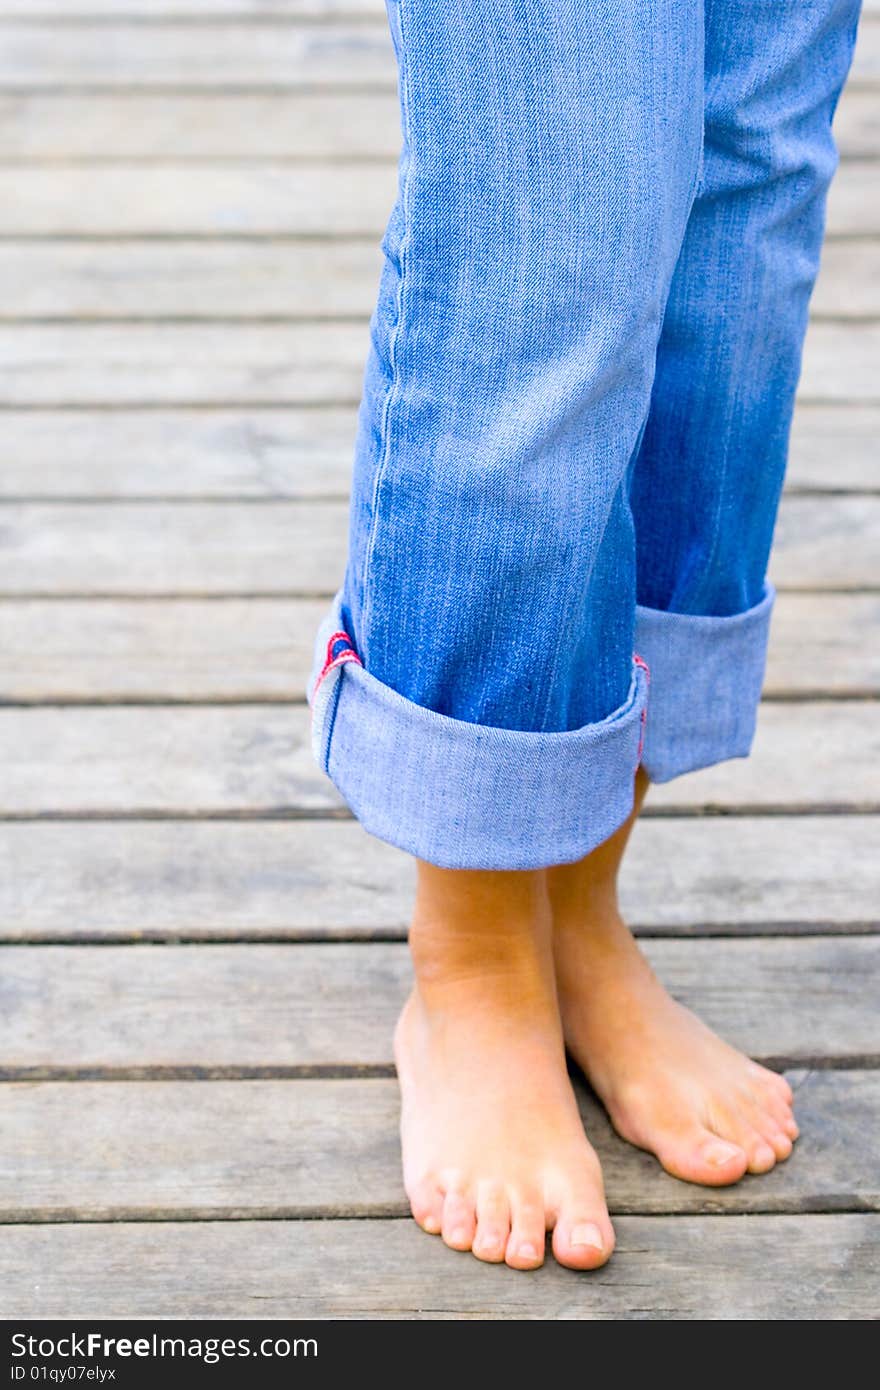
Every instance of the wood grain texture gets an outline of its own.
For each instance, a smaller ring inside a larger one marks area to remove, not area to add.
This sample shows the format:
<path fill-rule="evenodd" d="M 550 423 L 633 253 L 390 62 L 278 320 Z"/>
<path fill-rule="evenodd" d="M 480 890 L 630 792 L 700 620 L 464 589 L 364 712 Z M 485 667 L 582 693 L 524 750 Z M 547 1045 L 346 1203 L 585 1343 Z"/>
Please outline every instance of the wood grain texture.
<path fill-rule="evenodd" d="M 788 481 L 790 487 L 820 490 L 878 489 L 877 441 L 880 436 L 880 409 L 869 405 L 853 406 L 823 406 L 801 401 L 795 411 L 792 431 Z"/>
<path fill-rule="evenodd" d="M 0 594 L 193 596 L 262 594 L 320 596 L 333 594 L 341 580 L 347 540 L 348 508 L 344 502 L 311 501 L 307 506 L 294 502 L 255 502 L 240 506 L 211 502 L 190 505 L 160 502 L 66 505 L 62 503 L 0 503 Z M 880 496 L 840 496 L 821 498 L 793 495 L 782 501 L 770 574 L 778 587 L 811 590 L 875 587 L 880 579 L 877 562 L 880 539 Z"/>
<path fill-rule="evenodd" d="M 84 19 L 89 20 L 108 18 L 115 21 L 128 17 L 164 19 L 199 19 L 227 16 L 261 20 L 312 18 L 332 20 L 357 16 L 378 19 L 384 14 L 383 0 L 1 0 L 0 16 L 32 18 L 37 16 Z M 866 9 L 870 9 L 876 0 L 866 0 Z"/>
<path fill-rule="evenodd" d="M 395 162 L 391 160 L 381 164 L 343 161 L 327 165 L 309 164 L 179 164 L 107 166 L 29 166 L 0 168 L 0 234 L 20 236 L 87 235 L 108 237 L 157 235 L 192 236 L 368 236 L 377 242 L 394 200 L 397 182 Z"/>
<path fill-rule="evenodd" d="M 155 1068 L 208 1076 L 278 1068 L 305 1075 L 322 1070 L 391 1068 L 391 1032 L 411 981 L 409 953 L 404 944 L 373 942 L 353 944 L 240 944 L 59 946 L 5 945 L 0 987 L 4 1024 L 0 1045 L 0 1075 L 34 1079 L 58 1069 L 78 1073 L 123 1071 L 132 1079 Z M 647 940 L 644 951 L 671 991 L 733 1045 L 773 1065 L 879 1065 L 876 1014 L 880 937 L 819 937 Z"/>
<path fill-rule="evenodd" d="M 144 318 L 216 320 L 265 318 L 347 318 L 370 315 L 376 297 L 381 259 L 379 249 L 370 237 L 361 241 L 305 242 L 83 242 L 0 241 L 0 290 L 3 319 L 78 318 L 102 320 Z M 858 320 L 880 316 L 880 240 L 828 243 L 813 303 L 813 315 Z"/>
<path fill-rule="evenodd" d="M 211 159 L 247 161 L 320 159 L 329 160 L 396 160 L 400 145 L 400 119 L 397 95 L 392 91 L 204 92 L 104 92 L 22 91 L 11 93 L 0 91 L 0 157 L 18 162 L 142 160 L 175 162 Z M 857 93 L 847 119 L 850 144 L 857 153 L 872 153 L 872 113 L 870 94 Z M 379 175 L 387 185 L 388 174 Z"/>
<path fill-rule="evenodd" d="M 327 600 L 246 599 L 172 599 L 8 599 L 0 602 L 0 702 L 128 701 L 248 701 L 305 699 L 315 631 L 327 608 Z M 772 698 L 825 695 L 880 695 L 880 650 L 863 639 L 880 624 L 880 594 L 779 594 L 773 620 L 765 693 Z"/>
<path fill-rule="evenodd" d="M 0 476 L 0 497 L 103 499 L 150 498 L 257 498 L 346 497 L 349 488 L 356 426 L 356 407 L 269 408 L 226 408 L 219 405 L 213 409 L 121 410 L 7 410 L 3 418 L 4 456 Z M 836 491 L 879 490 L 876 456 L 880 427 L 880 409 L 870 406 L 815 406 L 802 401 L 795 413 L 787 484 L 789 490 Z"/>
<path fill-rule="evenodd" d="M 481 1265 L 420 1232 L 412 1221 L 280 1222 L 19 1226 L 6 1228 L 0 1251 L 0 1314 L 7 1319 L 33 1317 L 34 1286 L 38 1284 L 42 1317 L 126 1317 L 136 1308 L 139 1317 L 258 1318 L 605 1320 L 856 1320 L 876 1317 L 880 1218 L 870 1213 L 805 1216 L 620 1217 L 616 1224 L 618 1242 L 614 1259 L 600 1272 L 577 1275 L 549 1261 L 528 1279 L 504 1266 Z"/>
<path fill-rule="evenodd" d="M 211 1219 L 402 1216 L 409 1213 L 400 1175 L 398 1089 L 393 1079 L 323 1081 L 0 1083 L 5 1146 L 17 1155 L 17 1171 L 0 1167 L 0 1221 Z M 791 1159 L 760 1180 L 750 1179 L 724 1191 L 674 1181 L 653 1158 L 618 1139 L 599 1104 L 581 1085 L 577 1090 L 587 1132 L 600 1158 L 610 1213 L 659 1214 L 879 1210 L 880 1183 L 869 1137 L 880 1129 L 880 1076 L 873 1071 L 792 1073 L 801 1138 Z"/>
<path fill-rule="evenodd" d="M 20 162 L 50 160 L 155 160 L 218 159 L 229 160 L 397 158 L 400 142 L 400 117 L 396 93 L 389 91 L 332 92 L 315 90 L 293 92 L 249 91 L 100 92 L 30 91 L 4 92 L 0 88 L 0 158 Z M 855 87 L 844 90 L 835 118 L 835 135 L 842 157 L 875 157 L 880 147 L 880 110 L 876 92 Z"/>
<path fill-rule="evenodd" d="M 94 27 L 65 23 L 61 16 L 52 25 L 22 21 L 7 24 L 0 56 L 0 84 L 13 87 L 96 86 L 122 87 L 139 86 L 313 86 L 345 84 L 394 86 L 397 70 L 386 22 L 317 26 L 309 24 L 245 25 L 204 18 L 197 26 L 170 21 L 148 27 L 125 22 L 121 17 Z M 880 27 L 868 22 L 861 30 L 850 76 L 851 83 L 875 83 L 880 75 Z"/>
<path fill-rule="evenodd" d="M 225 409 L 221 406 L 211 410 L 90 410 L 8 411 L 2 420 L 5 450 L 0 476 L 0 495 L 91 499 L 168 497 L 215 499 L 247 497 L 273 499 L 348 495 L 356 428 L 356 408 Z M 833 450 L 843 476 L 859 483 L 871 465 L 871 412 L 844 408 L 844 415 L 831 411 L 825 452 L 816 430 L 804 430 L 805 440 L 800 449 L 808 481 L 822 474 L 824 454 Z"/>
<path fill-rule="evenodd" d="M 397 76 L 391 39 L 384 19 L 378 23 L 320 26 L 309 24 L 248 25 L 203 19 L 197 24 L 168 22 L 148 26 L 119 19 L 96 26 L 65 24 L 61 17 L 53 24 L 21 22 L 5 24 L 0 56 L 0 86 L 16 88 L 103 87 L 129 89 L 133 87 L 271 87 L 382 86 L 394 90 Z M 870 37 L 859 60 L 859 72 L 870 76 L 873 58 Z"/>
<path fill-rule="evenodd" d="M 415 875 L 410 857 L 369 836 L 353 821 L 273 823 L 175 821 L 0 823 L 0 941 L 78 941 L 272 939 L 405 938 L 411 914 Z M 878 929 L 880 894 L 880 817 L 816 815 L 797 817 L 726 817 L 695 819 L 645 818 L 637 824 L 621 880 L 621 909 L 639 934 L 696 935 L 707 933 L 846 933 Z"/>
<path fill-rule="evenodd" d="M 397 185 L 396 161 L 363 163 L 349 158 L 328 164 L 252 163 L 197 164 L 192 162 L 109 166 L 5 166 L 0 169 L 0 236 L 221 236 L 362 235 L 378 241 L 393 204 Z M 880 163 L 849 161 L 837 171 L 828 199 L 828 231 L 833 236 L 868 236 L 880 233 Z"/>
<path fill-rule="evenodd" d="M 312 760 L 307 707 L 279 705 L 0 708 L 0 816 L 242 816 L 287 817 L 311 813 L 345 813 L 339 794 Z M 878 806 L 876 767 L 880 752 L 880 703 L 810 701 L 796 704 L 772 703 L 762 706 L 752 758 L 727 762 L 653 788 L 646 815 L 691 811 L 815 812 L 825 810 L 874 812 Z"/>
<path fill-rule="evenodd" d="M 381 254 L 372 240 L 287 243 L 196 242 L 0 242 L 0 288 L 3 319 L 40 317 L 102 319 L 155 317 L 168 319 L 341 318 L 370 315 L 379 281 Z M 870 304 L 872 267 L 866 264 L 866 303 Z"/>
<path fill-rule="evenodd" d="M 237 324 L 232 328 L 219 324 L 0 324 L 0 406 L 39 406 L 250 405 L 277 406 L 354 404 L 360 398 L 368 341 L 367 324 L 361 323 Z M 878 404 L 880 390 L 874 364 L 880 352 L 880 327 L 873 323 L 840 325 L 820 322 L 813 325 L 807 336 L 800 399 Z"/>

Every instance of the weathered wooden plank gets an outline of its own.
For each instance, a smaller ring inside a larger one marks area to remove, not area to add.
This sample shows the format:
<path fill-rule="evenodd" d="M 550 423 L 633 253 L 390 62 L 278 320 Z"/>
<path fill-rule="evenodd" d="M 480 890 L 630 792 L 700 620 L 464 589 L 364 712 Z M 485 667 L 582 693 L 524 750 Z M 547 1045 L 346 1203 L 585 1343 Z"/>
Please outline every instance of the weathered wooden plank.
<path fill-rule="evenodd" d="M 853 159 L 841 165 L 836 174 L 829 193 L 827 211 L 827 231 L 829 236 L 855 236 L 875 234 L 880 228 L 880 163 L 874 158 L 861 160 Z"/>
<path fill-rule="evenodd" d="M 348 507 L 344 501 L 252 502 L 238 506 L 223 502 L 173 503 L 5 503 L 0 506 L 0 594 L 232 595 L 300 593 L 314 596 L 333 592 L 341 578 L 348 528 Z M 820 589 L 869 586 L 877 584 L 876 558 L 880 541 L 880 497 L 838 496 L 827 498 L 793 495 L 783 501 L 770 573 L 781 587 Z"/>
<path fill-rule="evenodd" d="M 238 325 L 234 332 L 225 326 L 128 324 L 124 325 L 0 326 L 0 406 L 7 405 L 188 405 L 215 404 L 327 405 L 350 404 L 359 399 L 368 344 L 367 324 Z M 840 391 L 846 385 L 840 372 Z M 865 349 L 858 344 L 859 359 Z"/>
<path fill-rule="evenodd" d="M 288 816 L 311 812 L 340 812 L 343 806 L 333 786 L 319 771 L 310 754 L 307 707 L 278 705 L 180 706 L 0 709 L 0 816 L 75 815 L 235 815 Z M 828 809 L 872 812 L 878 806 L 876 767 L 880 752 L 880 703 L 818 701 L 763 705 L 752 759 L 732 761 L 652 789 L 649 814 L 667 813 L 670 809 L 811 812 Z"/>
<path fill-rule="evenodd" d="M 850 240 L 845 242 L 830 240 L 823 248 L 822 263 L 811 306 L 814 316 L 826 315 L 855 320 L 880 316 L 880 240 Z M 340 269 L 340 278 L 352 272 L 347 261 Z"/>
<path fill-rule="evenodd" d="M 0 325 L 0 406 L 22 406 L 269 405 L 334 405 L 354 403 L 360 396 L 368 339 L 366 323 L 255 324 L 224 325 L 127 323 L 123 324 Z M 877 403 L 880 391 L 874 364 L 880 354 L 880 326 L 863 324 L 838 325 L 819 322 L 808 333 L 800 395 L 806 400 Z"/>
<path fill-rule="evenodd" d="M 146 92 L 129 89 L 125 93 L 42 91 L 0 93 L 0 158 L 17 160 L 114 159 L 286 159 L 292 157 L 396 158 L 400 143 L 400 119 L 396 92 L 371 92 Z M 843 157 L 873 157 L 880 148 L 880 117 L 876 92 L 855 87 L 844 90 L 835 119 L 835 136 Z"/>
<path fill-rule="evenodd" d="M 167 160 L 178 162 L 190 159 L 287 160 L 293 158 L 396 159 L 400 145 L 400 116 L 396 92 L 331 92 L 315 90 L 296 92 L 101 92 L 77 93 L 46 91 L 7 93 L 0 90 L 0 158 L 22 162 L 30 160 Z M 846 138 L 856 153 L 871 155 L 874 150 L 870 94 L 856 93 L 850 103 L 853 110 L 842 122 L 850 133 Z"/>
<path fill-rule="evenodd" d="M 860 692 L 880 693 L 880 652 L 869 637 L 880 630 L 880 597 L 872 594 L 850 594 L 832 595 L 779 593 L 774 611 L 764 693 L 773 697 L 799 694 Z"/>
<path fill-rule="evenodd" d="M 8 599 L 0 603 L 0 701 L 237 701 L 304 698 L 314 633 L 327 608 L 326 600 L 265 598 L 206 600 L 100 600 Z M 880 597 L 873 594 L 782 594 L 777 600 L 765 692 L 772 696 L 880 693 L 880 651 L 865 636 L 880 629 Z"/>
<path fill-rule="evenodd" d="M 803 705 L 768 704 L 761 708 L 752 758 L 727 762 L 653 788 L 651 804 L 657 812 L 688 807 L 712 810 L 748 804 L 768 810 L 796 809 L 806 813 L 826 807 L 877 808 L 874 759 L 880 755 L 880 708 L 869 704 L 840 704 L 819 701 Z M 834 767 L 842 768 L 841 758 L 871 765 L 866 776 L 853 769 L 858 785 L 847 795 Z"/>
<path fill-rule="evenodd" d="M 207 7 L 198 0 L 113 0 L 3 0 L 0 10 L 0 16 L 34 19 L 39 16 L 93 19 L 107 17 L 117 21 L 126 17 L 175 18 L 193 18 L 218 17 L 223 15 L 273 19 L 286 17 L 349 18 L 355 15 L 378 18 L 384 14 L 383 0 L 211 0 Z M 880 13 L 880 0 L 864 0 L 863 9 L 865 20 Z"/>
<path fill-rule="evenodd" d="M 318 319 L 369 315 L 376 297 L 382 255 L 372 239 L 365 241 L 279 243 L 271 242 L 119 242 L 98 244 L 70 242 L 0 242 L 0 310 L 3 318 L 76 318 L 107 319 L 137 317 L 220 319 L 304 316 Z M 863 257 L 865 307 L 872 302 L 873 261 L 870 255 Z M 852 307 L 858 297 L 844 285 L 832 289 L 833 298 Z M 853 265 L 846 274 L 857 274 L 859 267 Z M 880 242 L 875 257 L 880 268 Z"/>
<path fill-rule="evenodd" d="M 877 464 L 877 441 L 880 437 L 880 410 L 867 405 L 829 407 L 811 404 L 802 400 L 795 412 L 792 432 L 788 484 L 794 488 L 856 490 L 860 488 L 877 490 L 880 485 Z"/>
<path fill-rule="evenodd" d="M 411 981 L 408 950 L 401 942 L 360 944 L 4 946 L 1 992 L 4 1014 L 0 1066 L 4 1079 L 44 1076 L 58 1068 L 70 1073 L 123 1071 L 133 1079 L 146 1069 L 187 1070 L 208 1076 L 272 1068 L 305 1073 L 319 1069 L 390 1068 L 392 1028 Z M 734 1045 L 777 1065 L 877 1064 L 876 998 L 880 940 L 877 936 L 648 940 L 643 949 L 670 989 Z"/>
<path fill-rule="evenodd" d="M 401 1216 L 409 1214 L 400 1176 L 398 1091 L 396 1081 L 335 1079 L 237 1082 L 88 1082 L 0 1084 L 5 1151 L 16 1156 L 14 1169 L 0 1168 L 0 1221 L 33 1221 Z M 880 1075 L 869 1071 L 819 1071 L 790 1077 L 797 1087 L 797 1114 L 802 1136 L 793 1157 L 760 1180 L 752 1179 L 718 1192 L 673 1180 L 650 1157 L 619 1140 L 594 1097 L 577 1087 L 586 1130 L 600 1157 L 610 1211 L 614 1214 L 801 1212 L 880 1210 L 880 1183 L 870 1139 L 880 1128 Z"/>
<path fill-rule="evenodd" d="M 25 590 L 59 593 L 67 591 L 141 593 L 285 592 L 290 590 L 322 594 L 334 589 L 342 574 L 348 521 L 346 503 L 314 501 L 305 506 L 289 502 L 256 502 L 238 506 L 223 503 L 57 504 L 5 504 L 0 510 L 0 592 Z"/>
<path fill-rule="evenodd" d="M 305 695 L 315 631 L 328 606 L 325 600 L 264 599 L 205 601 L 9 601 L 0 603 L 0 701 L 89 699 L 110 700 L 218 700 L 302 699 Z"/>
<path fill-rule="evenodd" d="M 0 825 L 0 940 L 119 941 L 146 939 L 343 939 L 404 938 L 410 921 L 414 882 L 413 861 L 348 821 L 273 823 L 173 821 L 6 823 Z M 730 932 L 843 933 L 876 929 L 880 894 L 880 817 L 814 816 L 769 818 L 729 817 L 681 819 L 646 818 L 639 822 L 622 874 L 621 907 L 627 919 L 640 934 L 695 935 Z"/>
<path fill-rule="evenodd" d="M 373 310 L 380 270 L 381 254 L 371 238 L 360 241 L 336 240 L 326 242 L 142 241 L 109 243 L 0 241 L 0 301 L 3 318 L 79 318 L 113 320 L 127 317 L 213 320 L 298 317 L 329 318 L 365 316 Z M 858 320 L 880 316 L 880 240 L 828 243 L 814 300 L 814 315 Z"/>
<path fill-rule="evenodd" d="M 349 157 L 327 165 L 255 164 L 251 162 L 199 165 L 193 163 L 78 167 L 12 166 L 0 167 L 0 236 L 213 236 L 356 235 L 380 237 L 398 187 L 395 161 L 362 163 Z M 829 195 L 828 228 L 831 235 L 864 236 L 880 233 L 880 163 L 851 161 L 840 167 Z"/>
<path fill-rule="evenodd" d="M 128 17 L 164 19 L 207 19 L 223 16 L 273 20 L 289 18 L 346 19 L 356 16 L 379 18 L 384 14 L 383 0 L 210 0 L 207 4 L 200 0 L 70 0 L 1 0 L 0 16 L 34 19 L 40 16 L 55 18 L 110 19 L 117 21 Z M 866 0 L 867 10 L 875 0 Z"/>
<path fill-rule="evenodd" d="M 348 160 L 328 165 L 252 164 L 197 165 L 180 164 L 73 167 L 32 166 L 0 168 L 0 235 L 95 235 L 99 236 L 186 235 L 207 236 L 352 235 L 379 236 L 393 202 L 397 181 L 395 162 L 365 163 Z"/>
<path fill-rule="evenodd" d="M 856 157 L 875 157 L 880 147 L 880 110 L 876 91 L 854 87 L 845 89 L 837 109 L 834 124 L 834 133 L 838 148 L 843 158 Z"/>
<path fill-rule="evenodd" d="M 817 589 L 828 587 L 855 587 L 876 585 L 879 576 L 877 558 L 880 553 L 880 497 L 844 496 L 824 499 L 794 495 L 784 499 L 780 508 L 773 553 L 770 563 L 772 577 L 783 587 Z"/>
<path fill-rule="evenodd" d="M 550 1260 L 527 1278 L 505 1266 L 482 1265 L 420 1232 L 411 1220 L 23 1225 L 5 1228 L 0 1249 L 0 1310 L 5 1319 L 30 1319 L 38 1291 L 41 1318 L 68 1318 L 129 1317 L 133 1306 L 142 1318 L 258 1318 L 602 1320 L 870 1320 L 876 1316 L 880 1218 L 870 1213 L 805 1216 L 622 1217 L 616 1222 L 617 1248 L 612 1261 L 598 1273 L 576 1275 Z"/>
<path fill-rule="evenodd" d="M 206 410 L 7 410 L 3 420 L 4 451 L 0 471 L 0 497 L 100 499 L 153 498 L 253 498 L 343 497 L 348 494 L 356 423 L 355 408 L 217 408 Z M 880 436 L 880 410 L 870 406 L 816 406 L 802 401 L 795 414 L 788 479 L 789 490 L 807 489 L 823 491 L 878 490 L 877 441 Z"/>
<path fill-rule="evenodd" d="M 197 26 L 170 21 L 145 27 L 118 18 L 95 27 L 67 23 L 60 16 L 53 25 L 22 21 L 6 25 L 0 59 L 0 84 L 17 87 L 51 87 L 56 85 L 125 86 L 321 85 L 337 83 L 390 84 L 397 78 L 392 46 L 385 23 L 326 26 L 237 24 L 204 18 Z M 869 23 L 862 27 L 850 78 L 851 82 L 875 82 L 880 74 L 880 27 Z"/>
<path fill-rule="evenodd" d="M 144 87 L 306 86 L 379 85 L 394 87 L 397 67 L 386 22 L 319 26 L 308 24 L 247 25 L 207 20 L 192 24 L 170 22 L 146 26 L 121 20 L 92 27 L 60 20 L 50 25 L 23 21 L 5 24 L 0 55 L 0 85 L 15 88 L 47 88 L 73 86 L 121 88 Z M 859 60 L 861 70 L 870 76 L 872 59 L 870 37 Z"/>
<path fill-rule="evenodd" d="M 349 489 L 356 424 L 356 408 L 218 409 L 208 410 L 132 410 L 8 411 L 4 417 L 0 496 L 103 498 L 149 497 L 210 498 L 236 497 L 279 498 L 346 496 Z M 809 481 L 832 473 L 843 482 L 873 480 L 871 425 L 861 423 L 866 412 L 845 408 L 845 416 L 833 411 L 824 437 L 817 426 L 804 431 L 807 437 L 796 452 L 805 456 Z"/>
<path fill-rule="evenodd" d="M 193 814 L 285 814 L 290 812 L 339 810 L 341 803 L 332 788 L 321 778 L 310 751 L 307 708 L 278 706 L 196 706 L 185 708 L 0 709 L 0 814 L 42 814 L 51 800 L 55 812 L 66 814 L 164 814 L 170 812 Z"/>

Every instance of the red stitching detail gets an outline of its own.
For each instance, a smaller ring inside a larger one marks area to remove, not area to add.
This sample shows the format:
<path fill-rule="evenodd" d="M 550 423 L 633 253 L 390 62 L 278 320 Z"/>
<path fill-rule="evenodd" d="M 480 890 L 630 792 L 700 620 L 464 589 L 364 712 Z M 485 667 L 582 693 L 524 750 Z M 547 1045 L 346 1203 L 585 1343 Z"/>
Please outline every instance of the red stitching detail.
<path fill-rule="evenodd" d="M 643 704 L 640 716 L 640 738 L 637 753 L 637 766 L 641 763 L 641 759 L 645 740 L 645 733 L 647 714 L 647 703 Z M 636 665 L 644 670 L 647 684 L 650 685 L 650 669 L 648 665 L 640 655 L 634 652 L 633 659 Z"/>
<path fill-rule="evenodd" d="M 343 630 L 338 630 L 331 635 L 327 644 L 325 662 L 315 682 L 313 690 L 313 698 L 323 680 L 329 672 L 347 662 L 353 661 L 362 666 L 363 662 L 355 650 L 348 634 Z M 340 641 L 344 641 L 347 646 L 334 656 L 333 649 Z"/>

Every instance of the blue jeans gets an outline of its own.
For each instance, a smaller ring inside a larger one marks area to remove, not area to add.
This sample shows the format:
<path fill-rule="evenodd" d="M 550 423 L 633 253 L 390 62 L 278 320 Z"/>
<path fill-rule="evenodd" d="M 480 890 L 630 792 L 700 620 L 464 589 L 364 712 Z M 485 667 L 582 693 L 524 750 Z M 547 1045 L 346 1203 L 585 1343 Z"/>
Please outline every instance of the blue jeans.
<path fill-rule="evenodd" d="M 819 262 L 826 191 L 837 162 L 830 121 L 852 57 L 859 0 L 403 0 L 387 0 L 399 71 L 403 135 L 398 196 L 383 239 L 384 262 L 359 414 L 347 574 L 317 637 L 310 693 L 315 756 L 367 830 L 437 865 L 456 868 L 527 868 L 579 859 L 611 834 L 630 813 L 637 764 L 658 782 L 750 751 L 763 675 L 773 590 L 766 578 L 810 295 Z"/>

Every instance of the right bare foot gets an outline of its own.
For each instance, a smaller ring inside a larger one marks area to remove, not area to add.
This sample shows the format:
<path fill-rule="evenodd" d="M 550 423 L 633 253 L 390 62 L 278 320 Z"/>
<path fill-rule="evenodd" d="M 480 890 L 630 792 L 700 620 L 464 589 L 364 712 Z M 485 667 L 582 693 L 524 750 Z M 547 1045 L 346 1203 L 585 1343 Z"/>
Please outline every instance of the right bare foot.
<path fill-rule="evenodd" d="M 395 1053 L 402 1094 L 402 1137 L 405 1186 L 416 1221 L 429 1233 L 440 1233 L 451 1248 L 471 1251 L 479 1259 L 529 1270 L 543 1263 L 546 1230 L 553 1230 L 552 1247 L 558 1262 L 575 1269 L 591 1269 L 606 1263 L 615 1245 L 597 1157 L 587 1141 L 567 1073 L 553 974 L 549 909 L 542 873 L 451 871 L 420 863 L 417 900 L 410 940 L 417 981 L 396 1028 Z"/>

